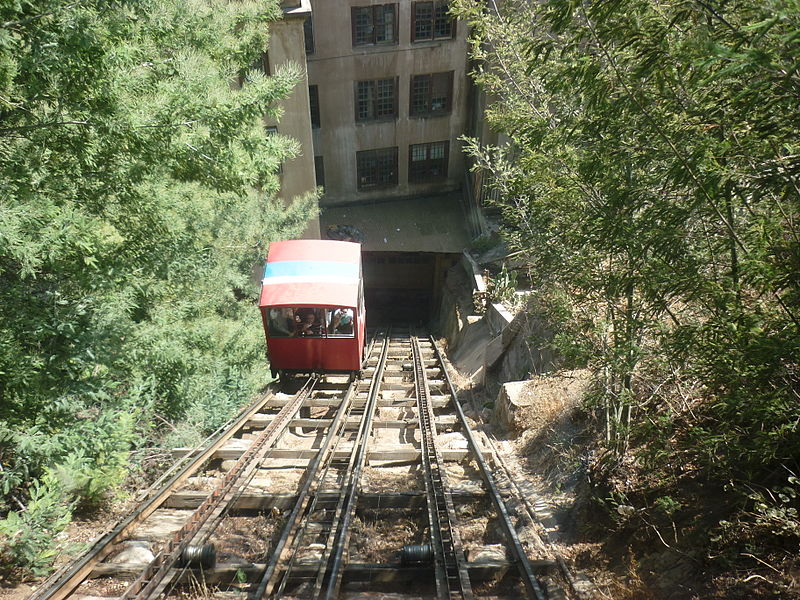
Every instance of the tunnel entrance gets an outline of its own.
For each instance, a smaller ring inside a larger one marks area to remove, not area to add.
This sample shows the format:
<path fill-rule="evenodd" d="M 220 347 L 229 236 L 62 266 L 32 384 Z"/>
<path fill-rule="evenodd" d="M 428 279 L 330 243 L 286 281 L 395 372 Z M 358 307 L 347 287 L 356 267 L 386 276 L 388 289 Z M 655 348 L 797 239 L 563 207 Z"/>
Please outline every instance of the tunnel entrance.
<path fill-rule="evenodd" d="M 453 253 L 408 252 L 383 252 L 363 251 L 362 255 L 367 316 L 367 325 L 371 327 L 392 324 L 419 324 L 428 325 L 437 318 L 441 297 L 442 288 L 446 271 L 459 260 L 461 254 Z"/>

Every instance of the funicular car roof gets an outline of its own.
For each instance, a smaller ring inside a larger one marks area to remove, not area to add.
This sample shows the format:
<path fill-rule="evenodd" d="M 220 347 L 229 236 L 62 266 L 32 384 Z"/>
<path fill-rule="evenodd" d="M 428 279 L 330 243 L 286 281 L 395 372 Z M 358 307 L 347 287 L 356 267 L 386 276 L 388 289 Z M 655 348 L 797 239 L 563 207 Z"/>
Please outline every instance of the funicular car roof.
<path fill-rule="evenodd" d="M 357 307 L 360 269 L 360 243 L 325 240 L 291 240 L 270 243 L 259 304 L 260 307 L 279 306 L 322 306 Z"/>

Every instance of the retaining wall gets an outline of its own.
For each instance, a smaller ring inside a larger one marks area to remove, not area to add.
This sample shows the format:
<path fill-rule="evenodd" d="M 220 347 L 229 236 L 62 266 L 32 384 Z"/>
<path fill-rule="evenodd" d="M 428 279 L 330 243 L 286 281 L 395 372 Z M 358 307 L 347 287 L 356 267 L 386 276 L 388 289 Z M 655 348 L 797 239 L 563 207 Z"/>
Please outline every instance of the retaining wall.
<path fill-rule="evenodd" d="M 473 297 L 486 291 L 486 285 L 479 267 L 468 253 L 464 252 L 461 261 L 449 270 L 440 308 L 440 331 L 448 341 L 448 356 L 462 373 L 472 377 L 475 384 L 483 383 L 486 374 L 490 372 L 498 382 L 515 381 L 552 370 L 556 357 L 542 343 L 552 335 L 543 320 L 536 315 L 523 311 L 513 315 L 501 304 L 489 302 L 483 315 L 475 315 Z"/>

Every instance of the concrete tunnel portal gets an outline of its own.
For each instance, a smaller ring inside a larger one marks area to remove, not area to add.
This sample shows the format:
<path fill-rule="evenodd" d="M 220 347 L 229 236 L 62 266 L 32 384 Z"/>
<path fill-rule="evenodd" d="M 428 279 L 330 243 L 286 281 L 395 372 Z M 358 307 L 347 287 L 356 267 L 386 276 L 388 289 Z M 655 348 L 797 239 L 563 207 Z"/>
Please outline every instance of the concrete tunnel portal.
<path fill-rule="evenodd" d="M 437 319 L 447 270 L 460 258 L 461 253 L 470 243 L 460 191 L 437 196 L 416 197 L 397 200 L 324 207 L 320 220 L 322 237 L 326 239 L 326 233 L 338 230 L 344 225 L 357 230 L 362 236 L 362 258 L 368 326 L 394 323 L 427 325 Z"/>
<path fill-rule="evenodd" d="M 452 253 L 402 252 L 372 252 L 366 251 L 362 255 L 368 326 L 388 324 L 415 324 L 426 325 L 437 318 L 447 269 L 457 262 L 460 255 Z"/>

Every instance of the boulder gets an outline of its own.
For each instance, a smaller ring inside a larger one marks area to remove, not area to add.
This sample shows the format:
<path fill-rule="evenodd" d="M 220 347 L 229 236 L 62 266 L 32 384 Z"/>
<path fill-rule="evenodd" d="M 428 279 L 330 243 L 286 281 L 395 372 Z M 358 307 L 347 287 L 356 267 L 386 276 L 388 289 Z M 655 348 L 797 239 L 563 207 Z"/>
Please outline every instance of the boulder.
<path fill-rule="evenodd" d="M 321 559 L 325 548 L 325 544 L 319 543 L 312 543 L 298 551 L 297 562 L 305 564 L 310 563 L 318 563 Z"/>
<path fill-rule="evenodd" d="M 133 540 L 122 542 L 123 549 L 117 555 L 112 558 L 110 562 L 122 564 L 123 563 L 134 563 L 141 564 L 150 563 L 155 557 L 150 545 L 147 541 Z"/>
<path fill-rule="evenodd" d="M 447 433 L 437 435 L 437 446 L 443 449 L 463 450 L 468 448 L 468 441 L 461 433 L 455 432 Z"/>
<path fill-rule="evenodd" d="M 495 404 L 493 418 L 500 424 L 511 431 L 516 430 L 516 420 L 517 412 L 520 407 L 528 405 L 524 392 L 528 381 L 513 381 L 504 383 L 500 389 Z"/>
<path fill-rule="evenodd" d="M 494 545 L 479 546 L 470 549 L 467 554 L 467 560 L 471 563 L 481 564 L 501 562 L 506 562 L 506 550 L 504 546 L 500 544 L 492 544 Z"/>

